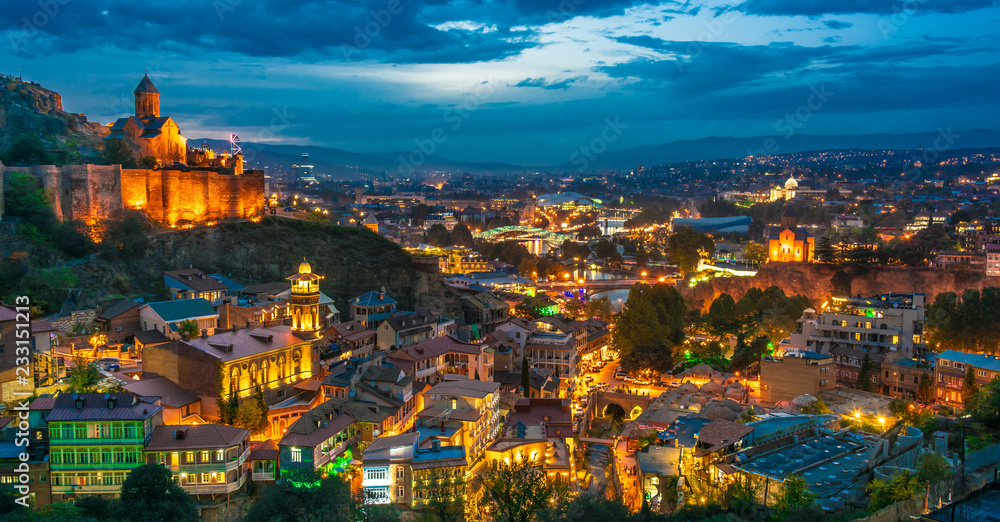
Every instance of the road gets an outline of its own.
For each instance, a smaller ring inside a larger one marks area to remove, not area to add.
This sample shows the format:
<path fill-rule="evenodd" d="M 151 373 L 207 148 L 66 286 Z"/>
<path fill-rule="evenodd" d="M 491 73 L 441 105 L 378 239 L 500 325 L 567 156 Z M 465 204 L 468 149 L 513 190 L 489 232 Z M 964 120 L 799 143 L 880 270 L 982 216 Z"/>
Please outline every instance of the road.
<path fill-rule="evenodd" d="M 613 464 L 613 468 L 616 474 L 613 483 L 622 494 L 624 500 L 632 512 L 638 512 L 642 506 L 642 494 L 637 475 L 637 462 L 634 454 L 629 454 L 626 441 L 617 439 L 608 447 Z M 614 377 L 619 363 L 618 359 L 607 362 L 604 368 L 594 374 L 581 374 L 573 399 L 576 403 L 581 396 L 588 393 L 588 387 L 590 383 L 586 383 L 584 379 L 587 375 L 592 375 L 594 379 L 593 383 L 603 382 L 608 383 L 608 389 L 613 391 L 620 387 L 627 387 L 627 392 L 639 395 L 647 395 L 655 398 L 668 388 L 667 386 L 637 385 L 630 384 Z M 602 412 L 594 412 L 596 416 Z"/>

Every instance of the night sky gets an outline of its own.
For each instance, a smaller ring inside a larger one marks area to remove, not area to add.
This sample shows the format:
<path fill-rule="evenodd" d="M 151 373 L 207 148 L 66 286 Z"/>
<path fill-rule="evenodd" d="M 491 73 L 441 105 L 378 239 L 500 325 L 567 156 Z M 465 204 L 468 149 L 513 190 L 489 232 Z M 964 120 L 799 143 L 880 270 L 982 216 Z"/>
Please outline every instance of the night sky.
<path fill-rule="evenodd" d="M 1000 4 L 991 0 L 779 0 L 656 2 L 608 0 L 420 0 L 330 1 L 172 0 L 168 2 L 45 0 L 5 1 L 0 13 L 0 72 L 26 77 L 62 94 L 65 109 L 104 123 L 132 112 L 131 92 L 146 69 L 161 93 L 162 112 L 175 118 L 187 138 L 222 137 L 237 131 L 243 140 L 330 146 L 358 152 L 409 151 L 434 139 L 435 152 L 454 159 L 550 165 L 567 161 L 575 149 L 606 132 L 607 121 L 621 122 L 608 149 L 620 149 L 709 136 L 754 136 L 780 133 L 787 115 L 799 113 L 794 132 L 813 134 L 891 133 L 1000 127 L 1000 58 L 996 28 L 1000 26 Z M 828 93 L 821 102 L 812 94 L 818 90 Z"/>

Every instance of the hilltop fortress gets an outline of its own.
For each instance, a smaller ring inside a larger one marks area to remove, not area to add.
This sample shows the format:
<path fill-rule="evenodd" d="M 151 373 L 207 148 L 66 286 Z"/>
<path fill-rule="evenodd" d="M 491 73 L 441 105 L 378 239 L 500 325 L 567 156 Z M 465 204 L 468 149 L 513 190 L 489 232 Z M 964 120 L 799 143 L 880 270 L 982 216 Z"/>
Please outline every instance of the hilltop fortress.
<path fill-rule="evenodd" d="M 0 183 L 0 216 L 4 208 L 4 185 L 12 172 L 28 172 L 41 180 L 59 218 L 66 221 L 79 220 L 89 225 L 95 225 L 104 220 L 121 218 L 125 208 L 144 211 L 153 220 L 165 226 L 180 227 L 207 224 L 230 219 L 258 219 L 263 213 L 266 189 L 263 170 L 243 170 L 243 155 L 230 156 L 228 151 L 218 155 L 208 148 L 189 148 L 173 119 L 159 115 L 159 93 L 146 76 L 134 90 L 136 114 L 113 122 L 105 139 L 120 139 L 131 149 L 137 158 L 152 158 L 158 167 L 126 170 L 119 165 L 40 165 L 29 167 L 0 166 L 4 183 Z"/>

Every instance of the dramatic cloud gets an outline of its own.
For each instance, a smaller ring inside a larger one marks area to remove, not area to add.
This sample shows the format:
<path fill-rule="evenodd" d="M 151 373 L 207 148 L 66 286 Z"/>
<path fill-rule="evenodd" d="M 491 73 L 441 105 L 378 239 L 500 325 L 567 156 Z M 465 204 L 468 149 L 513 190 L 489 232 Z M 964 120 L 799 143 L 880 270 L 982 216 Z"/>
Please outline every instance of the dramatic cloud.
<path fill-rule="evenodd" d="M 824 0 L 747 0 L 734 9 L 750 14 L 772 16 L 802 15 L 809 16 L 820 16 L 826 14 L 848 14 L 853 13 L 892 14 L 903 13 L 912 14 L 918 12 L 961 13 L 995 6 L 994 0 L 840 0 L 836 1 Z"/>
<path fill-rule="evenodd" d="M 440 128 L 447 134 L 435 152 L 453 159 L 558 165 L 600 133 L 608 117 L 630 125 L 609 150 L 712 136 L 748 136 L 774 133 L 774 123 L 801 106 L 817 88 L 832 93 L 802 131 L 814 135 L 997 127 L 1000 107 L 994 88 L 1000 80 L 1000 55 L 994 27 L 1000 13 L 996 0 L 443 0 L 179 0 L 168 2 L 136 2 L 132 0 L 75 0 L 44 3 L 8 1 L 0 11 L 0 73 L 19 75 L 59 91 L 66 109 L 106 123 L 131 111 L 131 91 L 146 68 L 161 91 L 164 112 L 175 118 L 188 138 L 221 137 L 237 130 L 245 140 L 320 145 L 361 152 L 411 151 Z"/>

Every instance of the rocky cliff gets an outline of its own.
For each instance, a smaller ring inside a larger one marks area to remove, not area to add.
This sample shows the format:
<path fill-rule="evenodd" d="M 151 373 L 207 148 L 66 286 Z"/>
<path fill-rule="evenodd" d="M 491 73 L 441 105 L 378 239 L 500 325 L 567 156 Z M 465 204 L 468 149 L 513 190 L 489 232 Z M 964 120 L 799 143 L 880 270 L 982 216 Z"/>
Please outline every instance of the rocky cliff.
<path fill-rule="evenodd" d="M 788 295 L 805 295 L 816 305 L 834 295 L 877 295 L 890 292 L 899 293 L 925 293 L 929 303 L 938 293 L 950 291 L 960 292 L 969 288 L 981 289 L 988 286 L 1000 286 L 1000 277 L 987 277 L 983 274 L 964 271 L 949 271 L 933 268 L 842 266 L 813 263 L 768 263 L 762 267 L 754 277 L 739 277 L 717 278 L 701 282 L 694 287 L 684 284 L 678 287 L 690 307 L 706 310 L 717 296 L 727 293 L 738 300 L 750 287 L 765 288 L 778 285 Z"/>
<path fill-rule="evenodd" d="M 67 140 L 72 140 L 85 145 L 96 146 L 99 139 L 107 134 L 107 127 L 95 122 L 89 122 L 84 114 L 74 114 L 63 111 L 61 96 L 33 82 L 27 82 L 8 76 L 0 74 L 0 148 L 4 148 L 21 134 L 34 134 L 51 143 Z"/>

